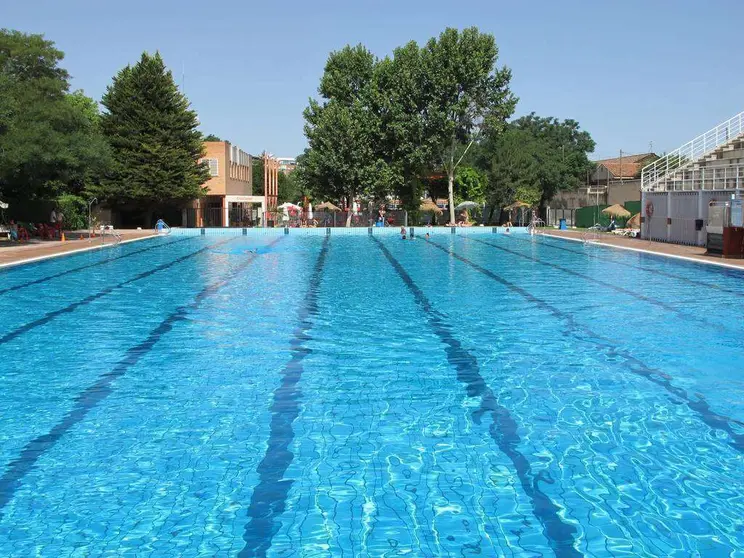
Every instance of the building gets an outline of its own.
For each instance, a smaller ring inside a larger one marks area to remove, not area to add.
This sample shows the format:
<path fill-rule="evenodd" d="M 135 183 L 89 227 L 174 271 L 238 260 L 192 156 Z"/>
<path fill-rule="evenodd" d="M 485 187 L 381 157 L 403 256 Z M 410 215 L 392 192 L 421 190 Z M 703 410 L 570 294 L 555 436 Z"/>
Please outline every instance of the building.
<path fill-rule="evenodd" d="M 641 233 L 643 238 L 659 241 L 702 246 L 706 244 L 709 205 L 713 202 L 722 202 L 740 197 L 741 189 L 744 185 L 744 111 L 688 142 L 645 167 L 641 177 L 642 200 Z"/>
<path fill-rule="evenodd" d="M 616 158 L 603 159 L 595 161 L 596 166 L 594 171 L 588 178 L 584 186 L 574 191 L 564 191 L 557 194 L 549 204 L 551 208 L 564 209 L 574 209 L 597 205 L 611 205 L 618 204 L 623 205 L 627 202 L 639 202 L 641 198 L 641 176 L 643 167 L 660 158 L 655 153 L 643 153 L 635 155 L 626 154 Z"/>
<path fill-rule="evenodd" d="M 283 157 L 279 157 L 277 160 L 279 164 L 279 171 L 283 173 L 287 174 L 295 170 L 297 163 L 296 158 Z"/>
<path fill-rule="evenodd" d="M 208 165 L 210 178 L 204 185 L 207 189 L 206 196 L 193 202 L 191 208 L 184 209 L 183 222 L 185 226 L 200 227 L 237 226 L 255 226 L 265 211 L 265 196 L 252 196 L 253 157 L 227 141 L 205 142 L 206 155 L 199 161 Z"/>

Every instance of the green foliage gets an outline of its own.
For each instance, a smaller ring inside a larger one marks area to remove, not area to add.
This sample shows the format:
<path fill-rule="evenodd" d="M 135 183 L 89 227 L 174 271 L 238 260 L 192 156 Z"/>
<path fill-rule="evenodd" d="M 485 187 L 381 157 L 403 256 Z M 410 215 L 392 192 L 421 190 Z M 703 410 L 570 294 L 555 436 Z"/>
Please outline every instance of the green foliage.
<path fill-rule="evenodd" d="M 426 134 L 433 143 L 433 152 L 436 164 L 447 171 L 449 185 L 450 221 L 454 223 L 454 177 L 457 166 L 471 143 L 477 139 L 482 128 L 497 134 L 514 111 L 517 101 L 509 89 L 511 71 L 506 68 L 497 68 L 498 48 L 492 35 L 481 33 L 475 27 L 459 32 L 455 29 L 448 28 L 436 39 L 431 39 L 425 46 L 423 60 L 428 78 L 426 113 Z"/>
<path fill-rule="evenodd" d="M 559 121 L 554 118 L 543 118 L 531 115 L 515 120 L 501 134 L 488 133 L 476 150 L 476 158 L 478 166 L 487 170 L 488 180 L 486 195 L 487 204 L 498 209 L 519 200 L 535 206 L 550 200 L 558 191 L 577 188 L 594 165 L 588 160 L 587 153 L 593 151 L 594 143 L 589 134 L 581 130 L 578 123 L 572 120 Z"/>
<path fill-rule="evenodd" d="M 587 154 L 594 151 L 595 143 L 588 132 L 581 130 L 578 122 L 571 120 L 560 121 L 556 118 L 548 117 L 539 117 L 532 113 L 513 122 L 513 126 L 530 134 L 536 142 L 536 159 L 538 163 L 538 173 L 537 182 L 540 189 L 540 203 L 548 202 L 560 190 L 574 190 L 580 186 L 589 171 L 593 170 L 594 164 L 588 160 Z"/>
<path fill-rule="evenodd" d="M 68 95 L 68 73 L 58 66 L 64 55 L 40 35 L 28 35 L 16 31 L 0 30 L 0 154 L 0 191 L 4 197 L 17 199 L 52 198 L 63 192 L 81 192 L 100 178 L 110 165 L 110 152 L 97 125 L 98 113 L 97 104 L 79 91 Z"/>
<path fill-rule="evenodd" d="M 223 141 L 221 138 L 211 133 L 205 136 L 203 141 L 208 142 L 219 142 Z"/>
<path fill-rule="evenodd" d="M 102 102 L 107 111 L 102 115 L 101 126 L 105 136 L 113 149 L 114 161 L 112 171 L 100 187 L 92 190 L 100 199 L 119 204 L 126 203 L 150 212 L 156 208 L 192 199 L 204 194 L 203 184 L 210 177 L 206 166 L 197 161 L 204 155 L 203 138 L 197 128 L 198 122 L 196 113 L 190 109 L 188 99 L 178 90 L 171 73 L 166 67 L 159 53 L 153 55 L 143 53 L 138 63 L 125 68 L 118 73 L 104 95 Z"/>
<path fill-rule="evenodd" d="M 458 168 L 455 177 L 455 202 L 458 203 L 464 201 L 472 201 L 480 204 L 484 202 L 485 198 L 487 179 L 485 174 L 470 166 Z"/>
<path fill-rule="evenodd" d="M 377 151 L 380 143 L 378 138 L 379 120 L 370 110 L 370 82 L 375 69 L 376 60 L 365 48 L 360 45 L 331 53 L 318 91 L 323 98 L 322 102 L 311 100 L 305 112 L 305 132 L 310 147 L 298 162 L 298 169 L 304 182 L 309 183 L 326 199 L 351 201 L 361 195 L 374 196 L 387 173 Z"/>
<path fill-rule="evenodd" d="M 252 195 L 264 195 L 264 162 L 262 157 L 257 157 L 252 159 L 253 163 L 252 174 Z"/>
<path fill-rule="evenodd" d="M 88 227 L 88 209 L 86 200 L 78 196 L 71 194 L 63 194 L 57 198 L 56 203 L 57 206 L 64 216 L 64 227 L 68 230 L 84 229 Z"/>
<path fill-rule="evenodd" d="M 453 190 L 455 171 L 470 143 L 484 127 L 497 132 L 512 113 L 516 102 L 508 89 L 510 70 L 497 68 L 498 49 L 492 36 L 472 28 L 461 32 L 450 28 L 421 48 L 415 41 L 395 49 L 393 56 L 379 60 L 363 46 L 347 47 L 330 55 L 320 85 L 321 102 L 311 100 L 305 116 L 309 148 L 298 166 L 302 179 L 312 184 L 325 199 L 338 200 L 360 196 L 377 201 L 394 194 L 410 211 L 418 207 L 432 171 L 447 172 Z"/>
<path fill-rule="evenodd" d="M 303 195 L 300 185 L 297 180 L 294 172 L 290 173 L 278 172 L 278 193 L 277 197 L 279 205 L 286 202 L 296 203 Z"/>

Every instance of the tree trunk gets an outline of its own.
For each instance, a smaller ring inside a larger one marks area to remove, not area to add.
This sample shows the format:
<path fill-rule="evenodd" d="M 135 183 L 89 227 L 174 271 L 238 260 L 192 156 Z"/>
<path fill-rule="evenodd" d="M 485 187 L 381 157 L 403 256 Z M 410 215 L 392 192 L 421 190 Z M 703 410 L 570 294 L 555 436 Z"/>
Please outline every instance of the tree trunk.
<path fill-rule="evenodd" d="M 450 224 L 453 225 L 456 223 L 455 217 L 454 194 L 454 168 L 450 167 L 448 170 L 448 200 L 450 220 Z"/>
<path fill-rule="evenodd" d="M 349 228 L 351 226 L 351 222 L 353 211 L 353 198 L 349 198 L 348 200 L 347 198 L 347 215 L 345 227 Z"/>

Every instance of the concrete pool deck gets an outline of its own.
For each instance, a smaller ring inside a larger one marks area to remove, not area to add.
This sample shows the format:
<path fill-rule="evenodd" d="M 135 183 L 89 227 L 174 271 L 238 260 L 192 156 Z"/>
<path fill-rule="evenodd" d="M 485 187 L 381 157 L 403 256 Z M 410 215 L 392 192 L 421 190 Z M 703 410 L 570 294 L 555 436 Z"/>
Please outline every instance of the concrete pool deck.
<path fill-rule="evenodd" d="M 658 255 L 671 258 L 697 262 L 731 268 L 744 270 L 744 259 L 730 259 L 706 255 L 706 247 L 691 246 L 672 244 L 619 236 L 600 232 L 598 240 L 591 239 L 595 243 L 614 248 Z M 576 241 L 583 241 L 584 232 L 567 230 L 547 230 L 541 233 L 548 236 Z"/>
<path fill-rule="evenodd" d="M 87 232 L 73 231 L 69 235 L 74 238 L 63 242 L 56 240 L 34 240 L 23 242 L 14 242 L 7 240 L 0 241 L 0 268 L 4 268 L 79 252 L 101 249 L 113 245 L 112 239 L 108 236 L 104 245 L 98 235 L 89 242 Z M 150 230 L 118 230 L 123 242 L 129 242 L 155 236 L 157 232 Z"/>

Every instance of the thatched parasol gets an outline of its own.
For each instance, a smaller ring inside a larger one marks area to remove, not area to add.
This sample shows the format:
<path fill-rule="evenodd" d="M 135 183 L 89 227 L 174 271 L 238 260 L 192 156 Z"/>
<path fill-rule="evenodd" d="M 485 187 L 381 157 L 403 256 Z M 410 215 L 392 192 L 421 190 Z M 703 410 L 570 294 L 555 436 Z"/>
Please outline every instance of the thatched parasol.
<path fill-rule="evenodd" d="M 629 211 L 619 204 L 615 204 L 602 210 L 602 213 L 618 218 L 627 218 L 631 216 L 631 214 Z"/>
<path fill-rule="evenodd" d="M 441 215 L 443 213 L 442 209 L 437 206 L 434 202 L 428 199 L 420 204 L 419 210 L 423 212 L 431 212 L 437 215 Z"/>
<path fill-rule="evenodd" d="M 328 210 L 334 212 L 339 212 L 342 210 L 331 202 L 324 202 L 318 205 L 317 205 L 315 209 L 318 210 Z"/>
<path fill-rule="evenodd" d="M 631 228 L 640 228 L 640 213 L 637 213 L 631 217 L 626 224 L 626 227 Z"/>
<path fill-rule="evenodd" d="M 504 209 L 508 211 L 511 211 L 522 207 L 527 208 L 531 207 L 531 205 L 527 203 L 521 201 L 517 201 L 506 207 Z"/>

